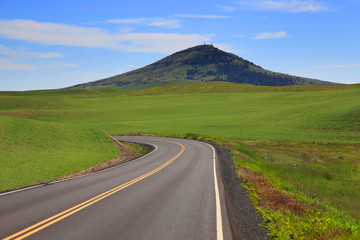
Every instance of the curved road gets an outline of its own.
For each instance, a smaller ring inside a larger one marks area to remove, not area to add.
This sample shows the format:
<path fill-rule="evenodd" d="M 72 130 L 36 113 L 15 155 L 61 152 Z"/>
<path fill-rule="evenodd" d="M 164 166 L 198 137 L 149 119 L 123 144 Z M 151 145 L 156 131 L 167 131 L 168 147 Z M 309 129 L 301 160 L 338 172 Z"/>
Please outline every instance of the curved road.
<path fill-rule="evenodd" d="M 190 140 L 153 137 L 115 137 L 119 140 L 147 143 L 155 147 L 154 151 L 144 157 L 99 173 L 63 181 L 50 183 L 37 187 L 0 195 L 0 239 L 97 239 L 165 239 L 227 239 L 231 238 L 227 220 L 225 203 L 223 199 L 222 184 L 214 168 L 215 160 L 213 147 L 204 143 Z"/>

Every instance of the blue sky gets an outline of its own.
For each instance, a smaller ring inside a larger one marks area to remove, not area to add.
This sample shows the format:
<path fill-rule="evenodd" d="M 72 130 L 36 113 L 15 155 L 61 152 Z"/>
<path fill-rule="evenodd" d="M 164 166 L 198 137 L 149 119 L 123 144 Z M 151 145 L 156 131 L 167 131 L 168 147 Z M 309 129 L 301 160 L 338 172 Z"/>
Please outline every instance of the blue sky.
<path fill-rule="evenodd" d="M 193 1 L 185 0 L 181 1 L 105 0 L 100 1 L 90 0 L 55 1 L 47 0 L 0 0 L 0 91 L 62 88 L 72 85 L 104 78 L 145 66 L 170 54 L 205 42 L 210 43 L 225 51 L 232 52 L 269 70 L 300 76 L 342 83 L 360 83 L 360 0 L 279 0 Z"/>

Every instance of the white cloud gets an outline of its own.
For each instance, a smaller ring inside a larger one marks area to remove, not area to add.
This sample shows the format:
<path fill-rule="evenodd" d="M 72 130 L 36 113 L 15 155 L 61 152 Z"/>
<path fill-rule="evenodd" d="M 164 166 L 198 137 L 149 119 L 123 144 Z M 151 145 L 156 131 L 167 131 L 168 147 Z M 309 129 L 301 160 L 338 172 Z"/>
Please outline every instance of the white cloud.
<path fill-rule="evenodd" d="M 248 1 L 237 1 L 237 3 L 243 7 L 244 7 L 256 10 L 280 11 L 287 12 L 315 12 L 328 11 L 329 9 L 327 6 L 314 0 L 258 0 L 250 1 L 246 0 Z"/>
<path fill-rule="evenodd" d="M 230 18 L 230 16 L 216 15 L 209 15 L 193 14 L 175 14 L 174 17 L 191 18 L 196 18 L 213 19 L 219 19 Z"/>
<path fill-rule="evenodd" d="M 254 39 L 277 39 L 284 38 L 288 37 L 288 34 L 287 33 L 282 31 L 283 32 L 267 32 L 261 33 L 254 37 Z"/>
<path fill-rule="evenodd" d="M 128 19 L 115 19 L 104 21 L 108 23 L 125 24 L 139 24 L 152 26 L 159 27 L 170 28 L 174 29 L 175 28 L 179 28 L 181 25 L 178 19 L 173 19 L 153 18 L 132 18 Z"/>
<path fill-rule="evenodd" d="M 326 65 L 316 66 L 316 68 L 360 68 L 360 64 L 341 64 L 337 65 Z"/>
<path fill-rule="evenodd" d="M 36 68 L 30 64 L 13 61 L 14 60 L 4 59 L 0 58 L 0 71 L 22 71 L 35 70 Z"/>
<path fill-rule="evenodd" d="M 30 58 L 56 58 L 64 56 L 60 53 L 52 52 L 46 52 L 42 53 L 36 52 L 32 52 L 27 49 L 20 49 L 14 50 L 2 45 L 0 45 L 0 55 L 11 57 Z"/>
<path fill-rule="evenodd" d="M 0 20 L 0 36 L 4 38 L 19 40 L 23 40 L 40 44 L 49 45 L 58 45 L 101 48 L 116 49 L 127 52 L 148 52 L 167 53 L 176 51 L 198 44 L 205 42 L 211 42 L 211 35 L 189 34 L 155 33 L 110 33 L 99 28 L 87 28 L 70 25 L 45 22 L 38 22 L 31 20 Z"/>
<path fill-rule="evenodd" d="M 233 12 L 235 9 L 235 7 L 233 7 L 222 5 L 215 5 L 216 7 L 225 12 Z"/>

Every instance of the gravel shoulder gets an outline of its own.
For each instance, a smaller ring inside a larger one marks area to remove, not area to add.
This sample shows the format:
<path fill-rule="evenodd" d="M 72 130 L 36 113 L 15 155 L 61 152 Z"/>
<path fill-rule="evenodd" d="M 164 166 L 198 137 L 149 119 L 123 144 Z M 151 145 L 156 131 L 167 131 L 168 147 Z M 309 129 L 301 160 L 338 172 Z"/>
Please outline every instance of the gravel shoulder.
<path fill-rule="evenodd" d="M 224 148 L 215 144 L 211 144 L 216 150 L 219 161 L 221 177 L 224 185 L 225 198 L 227 207 L 227 212 L 230 224 L 233 239 L 250 239 L 254 240 L 267 239 L 272 239 L 267 236 L 266 230 L 261 227 L 264 223 L 261 217 L 257 213 L 246 191 L 241 185 L 241 180 L 238 179 L 233 168 L 233 164 L 231 153 Z"/>

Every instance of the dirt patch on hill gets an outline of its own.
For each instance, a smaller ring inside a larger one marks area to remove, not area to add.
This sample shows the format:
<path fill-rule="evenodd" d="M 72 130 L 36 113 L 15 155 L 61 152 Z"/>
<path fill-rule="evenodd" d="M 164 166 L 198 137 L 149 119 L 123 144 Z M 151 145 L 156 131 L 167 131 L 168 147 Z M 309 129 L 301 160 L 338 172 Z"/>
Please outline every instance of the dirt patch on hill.
<path fill-rule="evenodd" d="M 13 117 L 17 117 L 29 119 L 36 119 L 36 118 L 41 116 L 41 112 L 40 111 L 32 110 L 13 110 L 9 111 L 5 111 L 0 113 L 0 115 L 8 116 Z"/>

